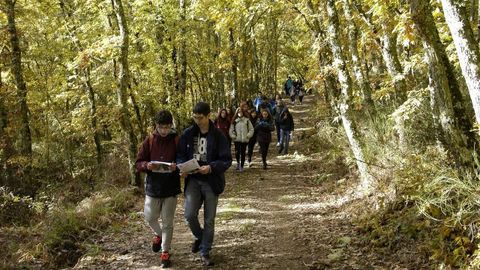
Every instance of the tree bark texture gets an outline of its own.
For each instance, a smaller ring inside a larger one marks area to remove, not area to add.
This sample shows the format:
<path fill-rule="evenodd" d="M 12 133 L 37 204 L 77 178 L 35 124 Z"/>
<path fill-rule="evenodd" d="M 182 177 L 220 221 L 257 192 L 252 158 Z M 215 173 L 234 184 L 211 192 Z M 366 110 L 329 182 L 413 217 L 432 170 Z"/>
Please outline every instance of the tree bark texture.
<path fill-rule="evenodd" d="M 358 47 L 357 49 L 358 41 L 358 29 L 353 19 L 349 0 L 343 0 L 344 8 L 344 14 L 347 26 L 348 36 L 348 46 L 351 57 L 353 73 L 356 80 L 356 83 L 361 91 L 361 95 L 363 102 L 367 107 L 370 112 L 374 107 L 374 105 L 371 94 L 371 89 L 368 81 L 365 77 L 365 72 L 362 67 L 359 56 Z"/>
<path fill-rule="evenodd" d="M 180 10 L 180 34 L 179 38 L 180 40 L 180 44 L 178 50 L 178 60 L 180 69 L 177 80 L 178 87 L 178 91 L 179 91 L 181 95 L 184 95 L 186 91 L 187 75 L 187 66 L 186 43 L 186 35 L 185 37 L 186 29 L 185 31 L 186 23 L 186 0 L 179 0 Z"/>
<path fill-rule="evenodd" d="M 397 103 L 403 103 L 406 99 L 406 83 L 405 78 L 401 64 L 398 57 L 397 46 L 397 34 L 392 32 L 389 27 L 384 26 L 383 29 L 384 32 L 381 38 L 382 51 L 382 55 L 389 74 L 391 75 L 396 91 L 395 95 Z"/>
<path fill-rule="evenodd" d="M 136 172 L 135 163 L 137 148 L 137 140 L 132 126 L 130 122 L 130 113 L 127 106 L 127 95 L 129 78 L 128 61 L 128 57 L 129 35 L 123 6 L 121 0 L 113 0 L 115 13 L 117 18 L 121 41 L 119 61 L 119 72 L 117 90 L 117 102 L 120 113 L 120 122 L 124 133 L 128 136 L 129 144 L 128 151 L 129 167 L 131 184 L 135 186 L 140 186 L 141 182 L 139 176 Z"/>
<path fill-rule="evenodd" d="M 456 79 L 453 75 L 453 69 L 449 61 L 444 47 L 441 41 L 432 13 L 432 9 L 428 0 L 409 0 L 411 14 L 416 27 L 423 41 L 423 46 L 425 50 L 429 68 L 430 98 L 434 121 L 437 130 L 440 134 L 439 138 L 443 145 L 451 152 L 458 163 L 463 163 L 469 159 L 469 155 L 468 151 L 464 151 L 467 147 L 467 143 L 464 139 L 463 132 L 470 133 L 471 126 L 462 132 L 459 123 L 459 119 L 465 126 L 465 111 L 463 108 L 463 101 L 460 95 L 460 100 L 455 100 L 456 96 L 452 95 L 453 90 L 460 93 Z M 457 103 L 460 111 L 464 115 L 458 115 L 458 120 L 455 115 L 454 103 Z"/>
<path fill-rule="evenodd" d="M 338 105 L 343 126 L 345 131 L 352 151 L 356 161 L 360 176 L 361 181 L 359 187 L 361 192 L 368 191 L 373 186 L 373 180 L 369 172 L 364 158 L 363 151 L 357 138 L 357 135 L 354 124 L 351 120 L 349 103 L 351 94 L 352 82 L 347 70 L 345 60 L 340 41 L 340 26 L 334 0 L 326 0 L 326 8 L 328 16 L 328 28 L 329 40 L 333 58 L 333 64 L 336 69 L 341 88 L 341 92 L 339 98 Z"/>
<path fill-rule="evenodd" d="M 465 8 L 453 0 L 441 0 L 445 18 L 453 38 L 462 72 L 466 82 L 475 113 L 476 122 L 480 124 L 480 57 L 478 44 L 474 38 L 472 30 L 468 21 Z"/>
<path fill-rule="evenodd" d="M 19 140 L 20 144 L 19 153 L 27 157 L 31 157 L 32 149 L 32 143 L 31 132 L 29 124 L 29 110 L 27 102 L 27 88 L 24 80 L 22 66 L 22 55 L 15 19 L 15 0 L 5 0 L 6 6 L 6 13 L 8 21 L 8 25 L 7 26 L 10 38 L 11 52 L 12 61 L 11 66 L 11 70 L 15 80 L 15 84 L 17 89 L 18 107 L 21 123 Z"/>
<path fill-rule="evenodd" d="M 229 40 L 231 59 L 232 63 L 231 68 L 231 101 L 233 100 L 237 100 L 238 90 L 238 57 L 236 49 L 235 41 L 234 37 L 233 28 L 229 28 Z"/>

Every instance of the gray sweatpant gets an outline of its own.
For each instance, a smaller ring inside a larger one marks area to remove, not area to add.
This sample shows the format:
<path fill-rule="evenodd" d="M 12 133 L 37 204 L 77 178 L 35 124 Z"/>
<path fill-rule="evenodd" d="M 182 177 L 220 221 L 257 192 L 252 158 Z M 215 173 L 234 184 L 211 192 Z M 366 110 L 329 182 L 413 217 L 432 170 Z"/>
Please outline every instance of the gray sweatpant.
<path fill-rule="evenodd" d="M 170 251 L 171 242 L 173 234 L 173 221 L 177 203 L 177 197 L 175 196 L 163 198 L 157 198 L 146 196 L 145 200 L 144 213 L 145 219 L 156 235 L 161 235 L 162 239 L 162 252 Z M 162 220 L 162 225 L 160 225 L 159 221 L 160 215 Z"/>

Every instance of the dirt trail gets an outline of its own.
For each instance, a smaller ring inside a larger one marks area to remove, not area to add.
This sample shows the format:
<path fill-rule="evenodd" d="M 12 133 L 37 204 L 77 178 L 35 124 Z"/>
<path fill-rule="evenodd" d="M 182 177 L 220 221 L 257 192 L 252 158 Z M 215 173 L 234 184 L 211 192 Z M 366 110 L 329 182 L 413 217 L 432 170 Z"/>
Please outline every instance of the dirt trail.
<path fill-rule="evenodd" d="M 220 198 L 216 223 L 216 235 L 211 255 L 215 262 L 215 269 L 415 269 L 422 268 L 419 259 L 407 249 L 393 254 L 384 254 L 372 248 L 351 222 L 351 218 L 363 205 L 361 201 L 352 201 L 341 204 L 337 203 L 335 199 L 341 198 L 346 187 L 355 185 L 356 179 L 337 179 L 316 184 L 315 177 L 324 169 L 315 154 L 310 155 L 301 152 L 313 132 L 314 124 L 309 115 L 309 110 L 315 106 L 314 96 L 307 96 L 303 105 L 290 106 L 295 122 L 294 138 L 289 155 L 278 156 L 274 142 L 270 145 L 269 162 L 270 167 L 266 170 L 261 169 L 261 159 L 255 151 L 254 166 L 241 173 L 235 172 L 235 162 L 227 173 L 227 188 Z M 77 265 L 75 269 L 160 269 L 158 255 L 151 252 L 150 247 L 151 234 L 142 217 L 143 200 L 139 200 L 137 210 L 123 226 L 115 228 L 105 235 L 98 243 L 98 252 L 84 256 Z M 172 269 L 204 269 L 198 256 L 190 254 L 191 235 L 183 220 L 183 197 L 179 196 L 172 247 Z"/>

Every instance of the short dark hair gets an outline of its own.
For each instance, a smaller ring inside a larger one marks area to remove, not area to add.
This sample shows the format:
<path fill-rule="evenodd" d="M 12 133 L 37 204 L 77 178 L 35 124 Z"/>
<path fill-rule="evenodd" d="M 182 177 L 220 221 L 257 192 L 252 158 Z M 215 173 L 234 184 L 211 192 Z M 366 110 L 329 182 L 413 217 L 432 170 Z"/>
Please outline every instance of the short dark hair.
<path fill-rule="evenodd" d="M 193 113 L 197 114 L 201 114 L 205 116 L 207 116 L 210 112 L 210 107 L 208 103 L 204 102 L 199 102 L 194 106 L 193 111 Z"/>
<path fill-rule="evenodd" d="M 161 125 L 161 124 L 165 125 L 169 124 L 173 124 L 173 117 L 171 113 L 169 111 L 165 110 L 160 110 L 155 117 L 155 124 L 157 124 Z"/>

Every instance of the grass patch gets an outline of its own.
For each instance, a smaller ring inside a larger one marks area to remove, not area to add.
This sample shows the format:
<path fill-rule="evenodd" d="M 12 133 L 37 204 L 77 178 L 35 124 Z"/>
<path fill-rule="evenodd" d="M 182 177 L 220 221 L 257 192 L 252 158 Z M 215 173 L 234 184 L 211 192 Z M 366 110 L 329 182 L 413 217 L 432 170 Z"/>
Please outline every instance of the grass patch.
<path fill-rule="evenodd" d="M 236 204 L 231 202 L 227 203 L 223 206 L 217 211 L 217 218 L 219 221 L 226 220 L 230 220 L 234 218 L 235 214 L 242 212 L 242 208 Z"/>

